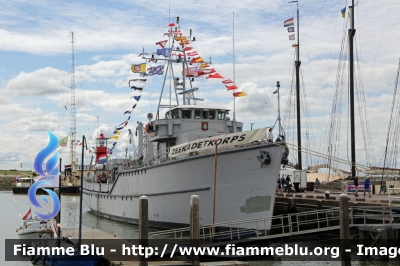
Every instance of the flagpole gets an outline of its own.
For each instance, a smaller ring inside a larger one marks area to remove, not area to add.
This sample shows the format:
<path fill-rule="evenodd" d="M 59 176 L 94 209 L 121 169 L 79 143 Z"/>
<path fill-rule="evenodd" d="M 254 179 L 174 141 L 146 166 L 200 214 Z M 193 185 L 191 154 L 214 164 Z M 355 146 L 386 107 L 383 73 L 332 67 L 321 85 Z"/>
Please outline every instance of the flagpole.
<path fill-rule="evenodd" d="M 275 86 L 277 86 L 278 100 L 278 118 L 279 130 L 279 134 L 278 138 L 281 134 L 281 125 L 280 110 L 280 90 L 279 92 L 280 88 L 280 83 L 281 82 L 277 81 L 277 85 Z"/>
<path fill-rule="evenodd" d="M 235 54 L 234 37 L 234 10 L 233 12 L 233 81 L 235 84 Z M 233 100 L 234 100 L 233 103 L 233 133 L 237 132 L 236 131 L 236 125 L 235 108 L 235 101 L 236 97 L 234 95 Z M 236 89 L 233 91 L 236 92 Z"/>

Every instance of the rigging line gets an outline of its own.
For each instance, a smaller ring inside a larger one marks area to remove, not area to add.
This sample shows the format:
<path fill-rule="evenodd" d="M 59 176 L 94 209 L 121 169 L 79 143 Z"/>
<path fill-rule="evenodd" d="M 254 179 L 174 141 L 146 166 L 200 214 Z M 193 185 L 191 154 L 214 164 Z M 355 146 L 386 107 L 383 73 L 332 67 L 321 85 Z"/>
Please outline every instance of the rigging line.
<path fill-rule="evenodd" d="M 305 118 L 306 126 L 306 134 L 307 144 L 308 146 L 312 146 L 315 150 L 316 148 L 315 140 L 314 138 L 314 134 L 312 126 L 310 113 L 308 104 L 306 91 L 305 89 L 303 72 L 301 69 L 300 74 L 301 72 L 302 86 L 302 90 L 303 104 L 303 113 L 305 114 L 306 120 Z M 311 165 L 313 164 L 312 161 L 312 157 L 309 157 Z M 311 142 L 310 140 L 310 131 L 311 132 Z"/>
<path fill-rule="evenodd" d="M 360 115 L 360 120 L 362 129 L 364 144 L 367 160 L 368 165 L 373 165 L 371 164 L 373 153 L 373 145 L 368 118 L 365 96 L 365 91 L 362 80 L 362 73 L 360 67 L 361 63 L 359 60 L 360 56 L 356 44 L 356 51 L 358 75 L 356 77 L 358 81 L 356 85 L 357 97 L 359 104 L 358 106 Z"/>
<path fill-rule="evenodd" d="M 321 128 L 320 132 L 322 132 L 322 129 L 325 128 L 324 125 L 325 106 L 325 104 L 327 91 L 327 87 L 329 78 L 332 55 L 334 41 L 336 34 L 336 29 L 339 16 L 336 16 L 335 24 L 334 28 L 334 32 L 331 43 L 331 49 L 329 58 L 328 63 L 328 72 L 326 78 L 326 84 L 325 84 L 323 105 L 322 116 L 321 115 L 322 120 L 321 124 Z M 340 12 L 341 8 L 340 3 L 338 3 L 338 8 L 337 6 L 338 13 Z"/>
<path fill-rule="evenodd" d="M 382 176 L 381 181 L 381 185 L 382 187 L 384 171 L 386 162 L 386 158 L 389 141 L 391 127 L 393 115 L 394 108 L 396 99 L 397 91 L 397 87 L 399 78 L 400 70 L 400 58 L 399 60 L 399 64 L 396 77 L 395 87 L 393 93 L 392 104 L 391 113 L 389 121 L 388 130 L 386 141 L 385 153 L 385 157 L 384 162 Z"/>
<path fill-rule="evenodd" d="M 303 40 L 305 37 L 308 31 L 313 24 L 315 20 L 318 16 L 320 12 L 324 6 L 327 1 L 328 0 L 325 0 L 318 11 L 314 17 L 314 18 L 310 24 L 307 30 L 305 30 L 307 31 L 301 34 L 301 38 L 299 38 Z M 300 40 L 299 41 L 300 43 Z"/>
<path fill-rule="evenodd" d="M 328 158 L 332 159 L 334 161 L 348 165 L 352 165 L 352 163 L 344 159 L 343 159 L 336 157 L 329 157 L 329 154 L 327 154 L 315 151 L 308 149 L 304 148 L 304 153 L 309 153 L 315 156 L 319 156 L 319 157 L 327 159 Z M 297 151 L 297 145 L 286 143 L 286 144 L 290 150 L 291 149 Z M 368 167 L 368 166 L 356 163 L 355 166 L 358 168 L 368 169 L 371 167 Z M 276 145 L 284 147 L 284 145 L 274 143 Z M 337 166 L 336 168 L 338 168 Z M 303 150 L 302 151 L 303 153 Z"/>
<path fill-rule="evenodd" d="M 380 47 L 384 33 L 386 29 L 386 25 L 391 13 L 392 7 L 394 0 L 392 0 L 390 5 L 389 7 L 389 11 L 387 16 L 386 17 L 384 24 L 384 26 L 381 32 L 381 35 L 376 52 L 373 63 L 371 67 L 370 75 L 369 75 L 367 84 L 366 88 L 367 87 L 368 89 L 370 81 L 375 64 L 379 49 L 380 49 Z"/>
<path fill-rule="evenodd" d="M 330 126 L 326 128 L 325 134 L 323 134 L 327 137 L 325 142 L 321 142 L 321 150 L 323 147 L 324 143 L 331 143 L 331 138 L 332 131 L 334 128 L 336 124 L 335 119 L 337 107 L 337 103 L 338 89 L 340 86 L 340 82 L 343 78 L 343 71 L 344 65 L 343 60 L 347 59 L 346 58 L 344 51 L 348 50 L 346 45 L 348 18 L 343 25 L 342 34 L 343 34 L 342 39 L 340 52 L 339 56 L 338 67 L 336 74 L 336 78 L 334 90 L 335 95 L 332 103 L 331 118 Z"/>
<path fill-rule="evenodd" d="M 343 26 L 343 34 L 338 64 L 338 68 L 336 73 L 336 77 L 334 94 L 334 98 L 332 104 L 331 116 L 330 120 L 330 126 L 326 130 L 326 142 L 330 147 L 335 143 L 335 152 L 333 152 L 331 148 L 330 153 L 333 154 L 336 152 L 336 149 L 339 133 L 341 113 L 341 101 L 343 93 L 343 74 L 346 63 L 347 45 L 346 47 L 347 33 L 347 27 L 348 21 L 347 19 Z M 336 138 L 333 137 L 336 136 Z"/>

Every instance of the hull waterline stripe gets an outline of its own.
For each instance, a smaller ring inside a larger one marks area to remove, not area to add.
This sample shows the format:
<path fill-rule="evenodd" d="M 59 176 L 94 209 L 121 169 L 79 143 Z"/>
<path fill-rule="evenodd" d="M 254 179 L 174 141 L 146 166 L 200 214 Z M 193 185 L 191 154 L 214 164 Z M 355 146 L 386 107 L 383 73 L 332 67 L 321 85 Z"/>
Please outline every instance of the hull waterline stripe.
<path fill-rule="evenodd" d="M 199 188 L 186 190 L 182 190 L 166 192 L 155 193 L 143 194 L 123 195 L 115 195 L 104 192 L 104 193 L 99 192 L 85 189 L 83 190 L 90 191 L 90 192 L 86 194 L 89 194 L 102 195 L 106 196 L 105 195 L 113 197 L 133 197 L 138 198 L 142 196 L 152 197 L 153 196 L 158 196 L 176 194 L 187 193 L 201 191 L 209 190 L 212 188 L 210 187 L 205 187 L 203 188 Z"/>

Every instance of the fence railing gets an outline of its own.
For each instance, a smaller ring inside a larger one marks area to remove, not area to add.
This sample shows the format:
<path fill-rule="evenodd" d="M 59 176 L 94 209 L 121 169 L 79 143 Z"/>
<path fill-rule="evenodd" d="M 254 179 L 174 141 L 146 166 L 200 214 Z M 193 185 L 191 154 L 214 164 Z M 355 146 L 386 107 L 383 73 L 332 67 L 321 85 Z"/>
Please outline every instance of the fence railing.
<path fill-rule="evenodd" d="M 334 208 L 283 215 L 228 222 L 202 226 L 200 228 L 200 235 L 199 239 L 204 243 L 213 243 L 224 242 L 247 239 L 264 239 L 320 232 L 338 229 L 340 228 L 340 220 L 339 207 Z M 349 207 L 349 222 L 350 226 L 359 226 L 368 224 L 367 220 L 372 220 L 379 221 L 383 224 L 394 225 L 399 225 L 400 219 L 400 207 L 388 206 L 364 206 L 360 207 Z M 190 227 L 168 230 L 149 233 L 149 237 L 153 239 L 190 239 Z"/>

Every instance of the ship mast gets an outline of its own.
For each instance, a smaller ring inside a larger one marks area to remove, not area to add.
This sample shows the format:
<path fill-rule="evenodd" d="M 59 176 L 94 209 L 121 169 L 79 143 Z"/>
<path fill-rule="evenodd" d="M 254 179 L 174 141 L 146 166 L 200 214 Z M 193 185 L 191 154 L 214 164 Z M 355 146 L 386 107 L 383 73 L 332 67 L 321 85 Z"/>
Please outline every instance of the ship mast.
<path fill-rule="evenodd" d="M 70 135 L 71 133 L 70 140 L 70 155 L 71 171 L 74 171 L 75 146 L 76 138 L 76 115 L 75 94 L 75 85 L 74 64 L 74 37 L 73 32 L 71 32 L 72 38 L 72 56 L 71 77 L 71 88 L 70 86 L 71 94 L 71 98 L 70 119 Z"/>
<path fill-rule="evenodd" d="M 355 128 L 354 105 L 354 54 L 353 56 L 354 50 L 353 44 L 355 32 L 354 25 L 354 0 L 352 0 L 352 6 L 349 7 L 350 11 L 350 28 L 348 32 L 349 36 L 349 83 L 350 105 L 350 122 L 351 126 L 350 130 L 351 140 L 351 176 L 354 178 L 356 175 L 356 166 L 355 143 Z"/>
<path fill-rule="evenodd" d="M 235 51 L 234 34 L 235 34 L 234 29 L 234 11 L 233 13 L 233 81 L 235 84 Z M 235 101 L 236 97 L 234 95 L 233 100 L 233 133 L 237 132 L 236 131 L 236 124 L 235 107 Z M 236 90 L 233 91 L 236 92 Z"/>
<path fill-rule="evenodd" d="M 288 3 L 296 3 L 297 5 L 297 34 L 296 55 L 296 59 L 295 63 L 296 69 L 296 100 L 297 122 L 297 130 L 298 160 L 297 169 L 302 170 L 302 165 L 301 144 L 301 127 L 300 106 L 300 74 L 299 74 L 301 62 L 300 60 L 299 49 L 299 10 L 298 1 L 292 1 Z"/>

